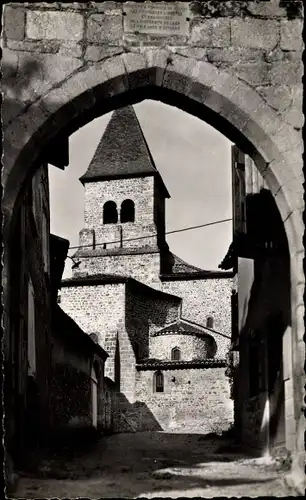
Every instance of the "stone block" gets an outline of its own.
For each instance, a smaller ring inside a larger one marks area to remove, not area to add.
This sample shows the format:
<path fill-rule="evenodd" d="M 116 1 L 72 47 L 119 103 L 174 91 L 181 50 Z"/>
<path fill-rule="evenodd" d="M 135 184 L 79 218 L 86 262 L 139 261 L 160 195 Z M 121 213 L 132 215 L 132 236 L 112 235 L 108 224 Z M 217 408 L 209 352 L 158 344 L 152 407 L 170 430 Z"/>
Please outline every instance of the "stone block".
<path fill-rule="evenodd" d="M 126 70 L 121 56 L 120 55 L 106 60 L 102 62 L 104 70 L 108 77 L 108 80 L 114 80 L 109 82 L 109 87 L 107 91 L 108 95 L 115 95 L 119 93 L 123 92 L 129 88 L 128 79 L 128 75 L 126 74 Z"/>
<path fill-rule="evenodd" d="M 212 19 L 210 23 L 210 45 L 216 47 L 226 47 L 231 44 L 231 40 L 230 21 L 229 19 Z"/>
<path fill-rule="evenodd" d="M 201 19 L 201 23 L 195 23 L 191 30 L 190 43 L 192 45 L 204 47 L 208 46 L 223 47 L 230 45 L 230 23 L 229 19 L 220 18 L 218 19 Z"/>
<path fill-rule="evenodd" d="M 45 40 L 33 41 L 26 40 L 22 41 L 8 41 L 7 44 L 8 48 L 18 51 L 26 52 L 49 53 L 54 54 L 58 52 L 60 46 L 60 42 L 55 40 Z"/>
<path fill-rule="evenodd" d="M 76 59 L 60 57 L 56 54 L 40 54 L 36 53 L 34 58 L 31 61 L 27 53 L 20 53 L 19 58 L 18 84 L 19 90 L 19 97 L 23 100 L 36 100 L 39 96 L 52 88 L 54 84 L 68 77 L 68 76 L 82 65 L 81 61 Z M 31 85 L 28 84 L 30 80 Z"/>
<path fill-rule="evenodd" d="M 82 40 L 84 28 L 84 20 L 82 14 L 70 12 L 46 11 L 28 11 L 26 18 L 26 34 L 29 39 L 48 39 L 71 40 L 77 41 Z"/>
<path fill-rule="evenodd" d="M 285 7 L 281 7 L 281 2 L 278 0 L 270 0 L 268 1 L 251 1 L 247 3 L 246 7 L 246 11 L 254 16 L 264 17 L 271 18 L 277 18 L 286 17 L 287 13 Z"/>
<path fill-rule="evenodd" d="M 98 43 L 117 42 L 121 39 L 123 32 L 122 19 L 121 15 L 111 15 L 97 14 L 93 14 L 88 18 L 87 25 L 86 39 L 91 42 L 98 44 Z"/>
<path fill-rule="evenodd" d="M 223 62 L 233 64 L 239 62 L 244 63 L 257 62 L 264 59 L 263 58 L 264 51 L 257 49 L 236 48 L 238 47 L 229 46 L 231 47 L 217 48 L 211 48 L 207 49 L 207 57 L 208 61 L 213 63 L 218 62 Z"/>
<path fill-rule="evenodd" d="M 266 50 L 272 50 L 277 44 L 279 40 L 279 26 L 278 21 L 274 20 L 248 19 L 231 19 L 231 41 L 232 45 L 236 46 L 261 49 Z"/>
<path fill-rule="evenodd" d="M 4 12 L 4 33 L 6 38 L 8 39 L 20 41 L 24 39 L 25 35 L 25 12 L 24 8 L 20 8 L 12 7 L 9 5 L 5 5 Z"/>
<path fill-rule="evenodd" d="M 281 86 L 285 85 L 290 86 L 301 84 L 302 80 L 303 70 L 303 66 L 302 61 L 294 61 L 290 62 L 284 61 L 272 63 L 269 72 L 269 77 L 274 86 Z"/>
<path fill-rule="evenodd" d="M 291 107 L 286 110 L 283 114 L 283 119 L 288 123 L 297 129 L 302 129 L 304 122 L 304 117 L 302 109 L 302 100 L 303 102 L 302 88 L 300 87 L 295 89 L 293 92 L 293 101 Z"/>
<path fill-rule="evenodd" d="M 64 57 L 70 57 L 81 58 L 83 53 L 83 50 L 82 45 L 73 41 L 64 41 L 60 44 L 59 55 L 60 55 Z"/>
<path fill-rule="evenodd" d="M 5 80 L 13 77 L 16 75 L 18 67 L 18 55 L 13 51 L 7 48 L 3 48 L 2 51 L 2 74 L 4 82 L 4 86 L 5 84 Z"/>
<path fill-rule="evenodd" d="M 289 20 L 281 20 L 281 33 L 280 46 L 282 50 L 297 51 L 301 51 L 303 44 L 302 32 L 303 26 L 303 22 L 301 19 Z"/>
<path fill-rule="evenodd" d="M 247 63 L 241 63 L 239 62 L 231 68 L 231 72 L 236 74 L 238 77 L 246 82 L 251 86 L 266 85 L 271 82 L 271 77 L 269 72 L 270 66 L 266 63 L 261 62 Z"/>
<path fill-rule="evenodd" d="M 155 77 L 155 81 L 157 86 L 161 86 L 163 80 L 165 69 L 167 65 L 167 61 L 172 54 L 169 50 L 163 49 L 159 50 L 155 49 L 146 49 L 144 52 L 147 62 L 147 67 L 156 69 Z"/>
<path fill-rule="evenodd" d="M 172 52 L 185 57 L 188 57 L 200 60 L 206 60 L 207 49 L 206 48 L 196 47 L 186 47 L 182 46 L 184 47 L 173 47 L 168 49 L 172 51 Z"/>
<path fill-rule="evenodd" d="M 284 51 L 283 54 L 283 59 L 286 61 L 301 61 L 303 55 L 302 50 L 300 51 Z"/>
<path fill-rule="evenodd" d="M 178 92 L 187 93 L 192 79 L 192 72 L 195 68 L 200 62 L 193 60 L 174 54 L 168 58 L 164 75 L 162 86 L 173 89 Z"/>
<path fill-rule="evenodd" d="M 264 60 L 269 63 L 276 61 L 280 61 L 284 59 L 284 52 L 278 47 L 274 49 L 273 49 L 270 51 L 265 51 Z"/>
<path fill-rule="evenodd" d="M 302 236 L 304 233 L 304 228 L 305 228 L 301 211 L 295 211 L 290 213 L 288 218 L 285 220 L 284 225 L 286 231 L 287 237 L 290 243 L 290 251 L 298 251 L 304 249 L 303 245 Z M 300 274 L 300 270 L 296 271 Z"/>
<path fill-rule="evenodd" d="M 131 88 L 137 88 L 143 86 L 155 84 L 156 80 L 156 72 L 155 68 L 150 69 L 148 70 L 146 66 L 147 62 L 145 56 L 141 54 L 135 53 L 124 53 L 122 57 L 128 74 L 129 86 Z"/>
<path fill-rule="evenodd" d="M 291 87 L 283 85 L 277 87 L 272 85 L 270 86 L 257 86 L 256 89 L 259 93 L 271 107 L 280 112 L 286 109 L 290 105 L 292 101 L 291 92 Z"/>
<path fill-rule="evenodd" d="M 118 55 L 120 55 L 123 51 L 123 47 L 111 46 L 104 44 L 106 45 L 89 45 L 86 50 L 85 55 L 85 60 L 88 61 L 93 61 L 95 62 L 100 61 L 104 59 Z"/>
<path fill-rule="evenodd" d="M 104 1 L 100 3 L 98 2 L 94 2 L 94 7 L 97 12 L 101 12 L 109 14 L 121 14 L 122 12 L 122 7 L 123 7 L 120 3 L 112 1 Z"/>
<path fill-rule="evenodd" d="M 191 32 L 190 39 L 189 43 L 196 46 L 205 47 L 210 45 L 210 20 L 208 19 L 201 19 L 201 22 L 198 22 L 192 26 Z"/>

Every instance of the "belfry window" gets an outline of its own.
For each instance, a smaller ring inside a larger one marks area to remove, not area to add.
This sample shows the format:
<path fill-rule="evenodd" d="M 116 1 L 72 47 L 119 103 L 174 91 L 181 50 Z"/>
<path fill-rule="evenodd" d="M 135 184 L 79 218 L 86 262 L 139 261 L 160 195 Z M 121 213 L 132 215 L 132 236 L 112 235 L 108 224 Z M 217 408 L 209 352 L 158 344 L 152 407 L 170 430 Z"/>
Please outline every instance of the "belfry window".
<path fill-rule="evenodd" d="M 120 215 L 120 219 L 122 223 L 130 222 L 134 222 L 135 220 L 135 205 L 133 201 L 129 199 L 127 199 L 122 202 Z"/>
<path fill-rule="evenodd" d="M 208 328 L 213 328 L 214 320 L 212 316 L 209 316 L 208 318 L 207 316 L 206 325 Z"/>
<path fill-rule="evenodd" d="M 104 204 L 103 209 L 103 223 L 106 224 L 117 223 L 118 221 L 118 216 L 117 207 L 116 203 L 112 201 L 109 201 Z"/>
<path fill-rule="evenodd" d="M 154 373 L 153 388 L 154 392 L 164 392 L 164 377 L 162 372 L 158 371 Z"/>
<path fill-rule="evenodd" d="M 181 352 L 179 348 L 176 347 L 171 350 L 171 360 L 175 361 L 179 361 L 181 358 Z"/>

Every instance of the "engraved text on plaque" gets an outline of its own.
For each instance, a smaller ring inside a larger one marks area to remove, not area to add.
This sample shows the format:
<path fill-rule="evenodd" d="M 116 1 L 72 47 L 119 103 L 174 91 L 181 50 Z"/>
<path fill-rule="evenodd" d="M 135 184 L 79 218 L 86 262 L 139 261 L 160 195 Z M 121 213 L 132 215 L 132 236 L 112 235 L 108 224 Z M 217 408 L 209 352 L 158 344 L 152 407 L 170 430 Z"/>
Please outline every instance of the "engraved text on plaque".
<path fill-rule="evenodd" d="M 125 17 L 124 15 L 124 31 L 129 32 L 159 35 L 188 35 L 188 15 L 189 11 L 188 2 L 186 5 L 182 2 L 174 2 L 172 3 L 126 3 L 124 6 Z"/>

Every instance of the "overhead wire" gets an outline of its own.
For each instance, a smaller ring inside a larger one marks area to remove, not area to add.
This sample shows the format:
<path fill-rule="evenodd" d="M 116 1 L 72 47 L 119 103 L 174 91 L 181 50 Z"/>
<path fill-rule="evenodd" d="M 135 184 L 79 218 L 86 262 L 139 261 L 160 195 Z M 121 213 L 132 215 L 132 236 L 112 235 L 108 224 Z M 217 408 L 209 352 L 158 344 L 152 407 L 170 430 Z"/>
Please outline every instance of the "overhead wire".
<path fill-rule="evenodd" d="M 166 232 L 165 231 L 165 235 L 167 235 L 181 232 L 188 231 L 200 228 L 218 224 L 234 220 L 231 218 L 227 218 L 229 219 L 225 219 L 208 223 L 203 224 L 179 229 Z M 128 238 L 124 239 L 109 241 L 104 242 L 95 244 L 95 247 L 100 246 L 112 244 L 125 242 L 129 241 L 133 241 L 151 238 L 156 236 L 159 234 L 155 233 L 154 234 L 132 238 Z M 83 245 L 73 246 L 69 247 L 69 250 L 92 247 L 90 248 L 92 248 L 93 244 L 85 244 L 87 245 Z"/>

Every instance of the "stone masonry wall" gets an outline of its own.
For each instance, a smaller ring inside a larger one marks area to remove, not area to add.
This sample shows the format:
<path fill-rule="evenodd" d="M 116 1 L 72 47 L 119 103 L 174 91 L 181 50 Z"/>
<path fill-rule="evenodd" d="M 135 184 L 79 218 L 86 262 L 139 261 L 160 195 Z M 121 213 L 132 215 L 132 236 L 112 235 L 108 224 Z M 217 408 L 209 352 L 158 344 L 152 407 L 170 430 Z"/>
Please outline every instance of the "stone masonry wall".
<path fill-rule="evenodd" d="M 171 360 L 171 350 L 176 347 L 180 349 L 181 353 L 181 359 L 184 360 L 207 359 L 210 355 L 210 351 L 212 351 L 211 345 L 211 341 L 215 343 L 212 338 L 209 343 L 210 339 L 197 337 L 193 335 L 186 335 L 182 334 L 172 335 L 167 334 L 167 335 L 150 336 L 150 358 L 154 358 L 164 360 Z"/>
<path fill-rule="evenodd" d="M 131 199 L 135 205 L 135 225 L 140 224 L 151 224 L 154 222 L 153 215 L 153 206 L 154 176 L 140 178 L 120 179 L 107 180 L 85 183 L 84 190 L 85 194 L 84 201 L 84 227 L 96 229 L 100 228 L 103 224 L 103 206 L 108 201 L 116 202 L 118 215 L 118 222 L 120 222 L 121 205 L 124 200 Z"/>
<path fill-rule="evenodd" d="M 136 287 L 131 288 L 127 286 L 126 295 L 126 328 L 131 341 L 137 350 L 137 358 L 140 359 L 151 357 L 150 342 L 150 334 L 162 327 L 166 324 L 176 320 L 179 316 L 181 305 L 181 301 L 179 298 L 168 296 L 161 298 L 146 296 L 140 287 L 137 291 Z"/>
<path fill-rule="evenodd" d="M 28 58 L 35 54 L 36 65 L 44 69 L 35 76 L 31 86 L 21 81 L 22 75 L 17 76 L 21 90 L 14 107 L 4 109 L 4 123 L 16 116 L 23 106 L 22 102 L 30 101 L 51 89 L 56 82 L 63 79 L 86 64 L 93 64 L 141 47 L 161 45 L 172 53 L 204 61 L 235 75 L 252 87 L 276 110 L 282 113 L 284 122 L 295 127 L 301 127 L 303 118 L 301 111 L 302 37 L 301 1 L 283 2 L 279 0 L 272 0 L 265 2 L 248 1 L 238 2 L 193 2 L 189 14 L 190 22 L 187 36 L 156 36 L 123 32 L 123 20 L 124 2 L 56 3 L 14 3 L 6 5 L 4 16 L 4 68 L 9 61 L 5 74 L 6 83 L 10 77 L 15 80 L 16 71 L 21 71 Z"/>
<path fill-rule="evenodd" d="M 115 275 L 131 277 L 145 284 L 152 286 L 156 288 L 160 288 L 159 274 L 160 270 L 160 254 L 156 252 L 157 253 L 141 253 L 125 255 L 105 255 L 102 257 L 97 256 L 92 258 L 88 257 L 82 259 L 79 255 L 76 259 L 81 260 L 81 264 L 78 268 L 78 272 L 75 275 L 82 273 L 92 275 L 101 273 Z"/>
<path fill-rule="evenodd" d="M 161 289 L 165 292 L 180 296 L 182 299 L 182 310 L 181 314 L 183 318 L 206 327 L 206 321 L 208 316 L 212 316 L 214 320 L 213 329 L 223 335 L 218 335 L 214 332 L 211 332 L 217 343 L 217 347 L 216 358 L 224 358 L 230 346 L 231 330 L 231 294 L 233 283 L 232 278 L 213 279 L 172 281 L 163 281 Z"/>
<path fill-rule="evenodd" d="M 117 284 L 84 286 L 62 286 L 61 293 L 61 307 L 87 334 L 95 333 L 98 335 L 99 343 L 104 349 L 106 339 L 112 334 L 117 332 L 124 324 L 124 313 L 125 309 L 124 290 L 125 284 Z"/>
<path fill-rule="evenodd" d="M 153 381 L 154 371 L 137 371 L 136 390 L 137 401 L 142 403 L 144 411 L 139 413 L 139 430 L 151 430 L 153 425 L 159 424 L 162 429 L 167 431 L 194 432 L 206 433 L 211 432 L 219 432 L 228 429 L 233 420 L 233 407 L 232 402 L 229 398 L 229 385 L 224 368 L 207 368 L 201 369 L 163 370 L 164 380 L 164 393 L 153 393 Z"/>

